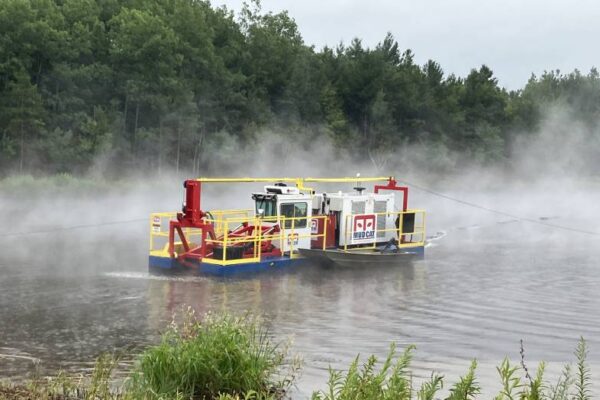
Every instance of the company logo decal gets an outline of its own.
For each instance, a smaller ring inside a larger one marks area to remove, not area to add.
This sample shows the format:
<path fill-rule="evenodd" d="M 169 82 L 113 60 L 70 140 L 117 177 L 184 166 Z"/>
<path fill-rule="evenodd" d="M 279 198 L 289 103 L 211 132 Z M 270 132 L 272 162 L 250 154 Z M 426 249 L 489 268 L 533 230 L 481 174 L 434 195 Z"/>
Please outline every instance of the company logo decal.
<path fill-rule="evenodd" d="M 375 214 L 362 214 L 360 215 L 354 215 L 352 218 L 352 233 L 351 244 L 373 243 L 376 237 L 377 217 Z"/>
<path fill-rule="evenodd" d="M 318 234 L 318 220 L 316 219 L 312 219 L 311 222 L 311 234 Z"/>

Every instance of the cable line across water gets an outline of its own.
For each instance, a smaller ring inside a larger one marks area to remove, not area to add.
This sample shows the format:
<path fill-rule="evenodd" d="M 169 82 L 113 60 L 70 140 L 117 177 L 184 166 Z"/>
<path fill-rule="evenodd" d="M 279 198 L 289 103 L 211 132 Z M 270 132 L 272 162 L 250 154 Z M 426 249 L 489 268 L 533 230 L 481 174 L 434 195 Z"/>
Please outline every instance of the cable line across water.
<path fill-rule="evenodd" d="M 113 225 L 117 225 L 148 221 L 148 218 L 136 218 L 136 219 L 113 221 L 91 224 L 69 226 L 52 228 L 33 231 L 23 232 L 18 232 L 6 233 L 0 234 L 0 237 L 11 237 L 53 233 L 65 231 L 94 228 Z"/>
<path fill-rule="evenodd" d="M 543 226 L 592 236 L 600 236 L 600 232 L 586 230 L 555 224 L 532 218 L 524 217 L 487 207 L 460 199 L 444 194 L 414 183 L 402 180 L 397 181 L 435 196 L 442 198 L 467 206 L 510 218 Z M 147 221 L 147 218 L 135 218 L 135 219 L 105 222 L 101 223 L 59 227 L 35 231 L 7 233 L 0 234 L 0 237 L 8 237 L 25 236 L 39 234 L 44 234 L 81 229 L 86 229 L 114 225 L 126 224 Z"/>
<path fill-rule="evenodd" d="M 467 206 L 485 211 L 512 218 L 517 220 L 536 224 L 552 228 L 558 229 L 594 236 L 600 236 L 600 232 L 590 231 L 566 226 L 554 224 L 532 218 L 524 217 L 483 206 L 460 199 L 452 197 L 447 195 L 413 183 L 407 181 L 399 180 L 397 181 L 399 182 L 435 196 L 459 203 Z"/>

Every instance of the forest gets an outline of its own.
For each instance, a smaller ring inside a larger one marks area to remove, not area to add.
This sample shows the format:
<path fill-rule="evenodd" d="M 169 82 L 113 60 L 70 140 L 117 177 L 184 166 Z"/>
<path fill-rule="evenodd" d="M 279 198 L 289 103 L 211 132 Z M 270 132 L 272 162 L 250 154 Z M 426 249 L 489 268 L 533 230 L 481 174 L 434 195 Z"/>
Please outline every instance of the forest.
<path fill-rule="evenodd" d="M 305 43 L 294 20 L 287 12 L 263 12 L 258 1 L 250 2 L 238 13 L 203 0 L 3 0 L 0 4 L 0 177 L 12 174 L 83 174 L 103 159 L 107 176 L 128 169 L 156 173 L 167 170 L 203 173 L 227 159 L 267 143 L 272 132 L 299 147 L 325 139 L 336 151 L 383 169 L 398 149 L 417 145 L 427 148 L 432 165 L 441 169 L 472 161 L 492 165 L 509 165 L 520 138 L 537 133 L 552 107 L 559 104 L 582 127 L 597 139 L 600 107 L 600 75 L 594 67 L 587 73 L 552 70 L 531 78 L 522 89 L 509 91 L 499 85 L 490 66 L 475 66 L 465 78 L 446 73 L 434 59 L 418 65 L 411 50 L 402 48 L 390 33 L 374 47 L 363 46 L 360 39 L 320 49 Z M 435 160 L 447 153 L 458 154 L 452 166 Z"/>

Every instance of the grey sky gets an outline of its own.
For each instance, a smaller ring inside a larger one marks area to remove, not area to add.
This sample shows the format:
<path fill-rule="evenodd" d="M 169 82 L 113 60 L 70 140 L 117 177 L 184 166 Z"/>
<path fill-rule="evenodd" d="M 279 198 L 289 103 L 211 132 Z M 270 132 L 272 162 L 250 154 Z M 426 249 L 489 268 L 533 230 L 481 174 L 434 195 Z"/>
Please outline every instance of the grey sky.
<path fill-rule="evenodd" d="M 383 39 L 388 30 L 394 35 L 402 49 L 411 48 L 415 53 L 417 62 L 422 63 L 431 58 L 439 62 L 446 72 L 464 76 L 471 68 L 486 64 L 492 68 L 502 85 L 514 89 L 522 87 L 532 73 L 540 74 L 545 70 L 557 69 L 566 72 L 577 68 L 586 74 L 592 66 L 600 66 L 600 1 L 586 0 L 406 0 L 395 1 L 391 0 L 262 0 L 263 10 L 276 11 L 287 10 L 298 24 L 305 42 L 320 48 L 325 45 L 334 46 L 341 41 L 348 43 L 355 37 L 361 38 L 365 44 L 372 46 Z M 215 5 L 224 4 L 235 10 L 240 9 L 243 0 L 212 0 Z"/>

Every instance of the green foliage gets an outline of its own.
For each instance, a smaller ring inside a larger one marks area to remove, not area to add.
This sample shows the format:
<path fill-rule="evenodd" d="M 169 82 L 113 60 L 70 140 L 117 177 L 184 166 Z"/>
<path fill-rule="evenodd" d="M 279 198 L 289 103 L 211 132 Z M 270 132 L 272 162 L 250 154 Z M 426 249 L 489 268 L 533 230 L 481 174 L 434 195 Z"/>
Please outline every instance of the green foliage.
<path fill-rule="evenodd" d="M 433 400 L 437 397 L 435 397 L 439 390 L 443 389 L 443 376 L 435 373 L 431 374 L 430 380 L 423 383 L 421 387 L 417 393 L 417 400 Z"/>
<path fill-rule="evenodd" d="M 13 385 L 0 382 L 0 400 L 28 400 L 32 399 L 41 400 L 57 400 L 61 399 L 88 400 L 102 399 L 107 400 L 131 400 L 136 399 L 133 395 L 121 389 L 117 389 L 112 380 L 112 375 L 118 363 L 118 358 L 106 354 L 99 356 L 90 377 L 73 377 L 61 372 L 54 378 L 36 379 L 24 385 Z"/>
<path fill-rule="evenodd" d="M 412 399 L 411 375 L 408 370 L 414 346 L 410 346 L 398 357 L 393 343 L 386 359 L 377 372 L 376 367 L 378 361 L 375 356 L 370 356 L 363 365 L 359 368 L 359 356 L 353 361 L 345 375 L 341 371 L 329 370 L 329 390 L 317 392 L 312 395 L 313 400 L 365 400 L 370 399 L 374 400 L 381 399 Z M 425 388 L 424 393 L 434 390 Z"/>
<path fill-rule="evenodd" d="M 569 397 L 569 390 L 573 383 L 573 378 L 571 374 L 571 366 L 567 364 L 564 368 L 562 373 L 557 382 L 554 386 L 551 385 L 549 389 L 550 393 L 548 398 L 551 400 L 567 400 Z"/>
<path fill-rule="evenodd" d="M 21 66 L 14 74 L 14 80 L 7 82 L 5 96 L 0 97 L 0 106 L 3 110 L 0 114 L 0 126 L 4 126 L 0 142 L 0 150 L 7 159 L 15 158 L 20 173 L 27 167 L 27 159 L 29 155 L 29 141 L 43 129 L 45 112 L 42 105 L 42 99 L 38 91 L 37 86 L 32 84 L 29 76 Z"/>
<path fill-rule="evenodd" d="M 296 21 L 286 12 L 262 12 L 259 1 L 249 2 L 237 16 L 224 7 L 213 7 L 208 0 L 139 1 L 121 0 L 104 1 L 94 0 L 7 0 L 0 2 L 0 171 L 4 176 L 14 171 L 25 173 L 83 172 L 92 167 L 96 158 L 109 159 L 109 169 L 117 173 L 132 168 L 161 172 L 167 168 L 197 172 L 229 157 L 212 148 L 208 137 L 225 134 L 232 141 L 225 146 L 240 148 L 260 139 L 264 127 L 285 126 L 283 134 L 291 137 L 298 128 L 309 132 L 309 139 L 326 135 L 337 149 L 384 170 L 398 156 L 398 150 L 427 149 L 428 167 L 442 170 L 455 164 L 457 159 L 487 163 L 509 163 L 518 139 L 539 129 L 546 108 L 554 104 L 567 105 L 575 119 L 594 132 L 600 107 L 600 74 L 593 68 L 587 76 L 577 71 L 564 75 L 554 70 L 532 78 L 522 90 L 511 92 L 502 89 L 489 66 L 473 69 L 464 79 L 445 75 L 442 67 L 432 59 L 423 65 L 416 64 L 411 50 L 402 50 L 390 33 L 372 48 L 365 47 L 359 39 L 333 49 L 316 50 L 303 42 Z"/>
<path fill-rule="evenodd" d="M 0 399 L 22 400 L 29 399 L 53 400 L 64 399 L 78 400 L 111 399 L 132 400 L 136 399 L 153 400 L 215 399 L 220 400 L 278 400 L 290 397 L 288 390 L 294 383 L 299 366 L 297 360 L 289 360 L 287 348 L 271 342 L 260 320 L 249 316 L 241 317 L 208 314 L 200 321 L 189 308 L 175 319 L 164 334 L 160 345 L 151 347 L 142 353 L 128 379 L 119 386 L 112 375 L 118 367 L 119 358 L 108 355 L 100 355 L 90 376 L 72 376 L 62 373 L 54 378 L 37 378 L 26 384 L 12 384 L 0 381 Z M 446 400 L 472 400 L 480 397 L 480 388 L 475 375 L 477 362 L 473 360 L 466 374 L 453 385 L 445 397 L 439 395 L 444 386 L 444 377 L 434 372 L 415 390 L 410 365 L 415 347 L 411 345 L 398 355 L 395 344 L 391 344 L 388 356 L 381 364 L 375 356 L 368 357 L 366 362 L 360 364 L 360 356 L 356 357 L 346 372 L 330 369 L 327 389 L 313 393 L 312 400 L 432 400 L 442 398 Z M 573 375 L 571 364 L 566 365 L 556 383 L 552 385 L 544 377 L 545 364 L 541 362 L 535 376 L 531 378 L 524 360 L 524 351 L 521 347 L 521 366 L 513 365 L 506 357 L 497 368 L 502 388 L 494 400 L 589 400 L 591 379 L 589 368 L 586 362 L 587 352 L 586 342 L 581 338 L 574 353 L 576 360 L 576 371 Z"/>
<path fill-rule="evenodd" d="M 187 398 L 193 397 L 211 399 L 222 395 L 239 396 L 260 399 L 275 398 L 284 393 L 293 380 L 297 362 L 292 362 L 288 376 L 284 370 L 284 365 L 288 360 L 287 347 L 272 342 L 267 332 L 257 319 L 248 316 L 240 317 L 208 314 L 200 321 L 188 310 L 180 323 L 173 322 L 163 337 L 161 344 L 150 348 L 141 355 L 131 382 L 131 390 L 140 397 L 151 398 L 171 398 L 179 394 Z"/>
<path fill-rule="evenodd" d="M 591 380 L 589 368 L 586 363 L 587 353 L 587 346 L 586 341 L 581 337 L 575 352 L 576 360 L 575 386 L 576 390 L 574 397 L 575 400 L 588 400 L 591 398 L 590 393 L 590 386 Z"/>
<path fill-rule="evenodd" d="M 77 177 L 67 173 L 62 173 L 44 177 L 34 177 L 31 175 L 13 175 L 0 180 L 0 192 L 5 196 L 15 196 L 15 198 L 22 198 L 25 194 L 40 195 L 64 194 L 70 196 L 94 196 L 112 189 L 121 189 L 131 183 L 127 182 L 119 182 L 97 179 Z"/>
<path fill-rule="evenodd" d="M 524 351 L 521 343 L 521 368 L 511 365 L 508 359 L 505 359 L 497 369 L 502 383 L 502 390 L 494 399 L 499 400 L 545 400 L 590 399 L 590 389 L 591 379 L 589 369 L 586 363 L 587 350 L 585 340 L 581 338 L 574 353 L 576 357 L 576 373 L 573 377 L 571 364 L 566 365 L 556 383 L 552 385 L 544 379 L 545 363 L 540 361 L 535 377 L 531 377 L 524 360 Z"/>
<path fill-rule="evenodd" d="M 475 371 L 477 367 L 477 361 L 473 360 L 466 375 L 462 376 L 454 385 L 450 390 L 450 394 L 447 400 L 471 400 L 477 397 L 475 396 L 480 393 L 480 387 L 476 381 L 475 376 Z"/>
<path fill-rule="evenodd" d="M 364 364 L 359 367 L 359 356 L 354 360 L 346 372 L 329 369 L 328 389 L 313 393 L 312 400 L 345 400 L 412 399 L 416 396 L 416 400 L 433 400 L 444 386 L 444 377 L 434 372 L 431 375 L 430 379 L 423 382 L 418 390 L 413 390 L 413 375 L 409 369 L 414 347 L 407 348 L 399 357 L 396 353 L 395 346 L 392 344 L 388 357 L 377 371 L 378 362 L 376 357 L 370 356 Z M 534 377 L 530 376 L 524 361 L 524 352 L 522 347 L 521 366 L 511 364 L 507 357 L 497 368 L 502 388 L 494 400 L 590 400 L 590 372 L 585 360 L 587 353 L 585 341 L 581 339 L 575 352 L 577 368 L 577 372 L 573 378 L 570 365 L 566 365 L 556 384 L 552 385 L 544 379 L 545 363 L 541 362 Z M 479 397 L 481 390 L 475 374 L 477 363 L 474 359 L 467 372 L 450 388 L 445 400 L 473 400 Z"/>
<path fill-rule="evenodd" d="M 517 374 L 519 371 L 519 366 L 511 366 L 509 359 L 505 358 L 502 363 L 497 369 L 502 383 L 502 390 L 495 398 L 495 400 L 516 400 L 520 398 L 517 392 L 522 386 L 521 379 Z"/>

